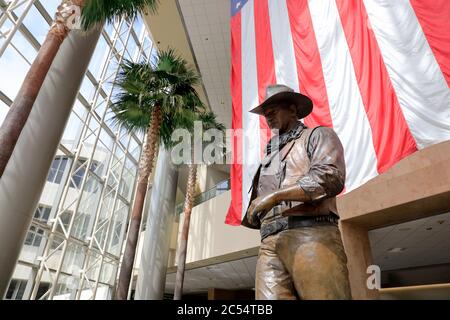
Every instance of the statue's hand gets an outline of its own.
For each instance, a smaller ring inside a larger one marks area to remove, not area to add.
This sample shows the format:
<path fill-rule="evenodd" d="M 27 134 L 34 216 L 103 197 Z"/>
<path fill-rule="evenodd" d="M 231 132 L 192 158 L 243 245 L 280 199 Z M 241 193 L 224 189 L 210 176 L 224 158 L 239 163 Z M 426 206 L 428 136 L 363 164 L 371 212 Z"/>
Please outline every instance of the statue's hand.
<path fill-rule="evenodd" d="M 251 224 L 255 223 L 256 216 L 257 217 L 259 217 L 264 214 L 275 206 L 276 202 L 276 200 L 273 193 L 262 197 L 259 197 L 253 200 L 248 210 L 248 219 Z"/>

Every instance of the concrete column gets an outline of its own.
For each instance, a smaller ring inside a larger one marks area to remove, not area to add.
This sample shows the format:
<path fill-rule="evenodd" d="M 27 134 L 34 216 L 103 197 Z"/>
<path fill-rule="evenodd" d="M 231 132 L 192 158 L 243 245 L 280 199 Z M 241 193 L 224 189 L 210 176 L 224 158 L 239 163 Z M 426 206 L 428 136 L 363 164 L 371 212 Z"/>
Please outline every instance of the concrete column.
<path fill-rule="evenodd" d="M 4 296 L 8 286 L 21 250 L 25 237 L 45 183 L 47 175 L 70 114 L 78 92 L 99 37 L 101 27 L 89 33 L 72 32 L 62 45 L 53 63 L 35 103 L 33 109 L 20 137 L 10 160 L 0 181 L 0 297 Z"/>
<path fill-rule="evenodd" d="M 379 292 L 375 289 L 369 289 L 367 285 L 367 280 L 371 274 L 367 274 L 367 268 L 374 263 L 373 262 L 370 243 L 367 229 L 350 222 L 341 222 L 340 226 L 342 238 L 348 261 L 347 265 L 349 273 L 349 280 L 353 299 L 358 300 L 379 299 Z"/>
<path fill-rule="evenodd" d="M 165 285 L 170 243 L 170 235 L 175 216 L 175 201 L 178 176 L 178 171 L 172 164 L 170 157 L 170 152 L 160 148 L 155 173 L 154 181 L 151 193 L 150 203 L 143 243 L 143 247 L 141 255 L 135 295 L 135 300 L 159 300 L 163 298 Z"/>

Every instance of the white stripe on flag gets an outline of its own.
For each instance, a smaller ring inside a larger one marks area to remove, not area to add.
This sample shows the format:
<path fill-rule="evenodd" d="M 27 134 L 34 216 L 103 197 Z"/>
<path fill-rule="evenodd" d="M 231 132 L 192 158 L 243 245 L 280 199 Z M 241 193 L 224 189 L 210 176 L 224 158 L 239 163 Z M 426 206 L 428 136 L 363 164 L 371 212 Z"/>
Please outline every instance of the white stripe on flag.
<path fill-rule="evenodd" d="M 341 140 L 344 147 L 347 172 L 346 191 L 348 192 L 364 183 L 377 175 L 377 160 L 373 143 L 371 128 L 365 110 L 357 82 L 351 57 L 341 23 L 339 13 L 334 0 L 323 0 L 317 1 L 309 0 L 309 7 L 322 61 L 324 76 L 328 94 L 333 127 Z"/>
<path fill-rule="evenodd" d="M 278 84 L 284 84 L 299 92 L 299 86 L 296 61 L 290 24 L 287 6 L 285 0 L 268 0 L 269 11 L 272 39 L 276 78 Z"/>
<path fill-rule="evenodd" d="M 450 139 L 450 90 L 430 47 L 421 28 L 413 9 L 408 0 L 363 0 L 386 66 L 394 87 L 406 120 L 419 149 L 446 140 Z"/>
<path fill-rule="evenodd" d="M 243 148 L 242 152 L 243 156 L 242 189 L 242 209 L 244 214 L 249 202 L 249 195 L 248 191 L 251 186 L 252 179 L 260 163 L 260 135 L 259 116 L 248 112 L 249 110 L 258 105 L 258 87 L 256 57 L 255 27 L 254 16 L 254 5 L 253 0 L 250 0 L 243 8 L 241 12 L 242 30 L 242 107 L 243 129 Z"/>

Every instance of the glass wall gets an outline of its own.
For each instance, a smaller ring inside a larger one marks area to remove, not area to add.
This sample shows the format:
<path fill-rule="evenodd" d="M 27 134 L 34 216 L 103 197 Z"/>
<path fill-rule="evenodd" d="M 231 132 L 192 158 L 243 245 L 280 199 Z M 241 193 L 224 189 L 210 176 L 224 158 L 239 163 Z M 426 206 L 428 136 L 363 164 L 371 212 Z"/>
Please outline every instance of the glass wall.
<path fill-rule="evenodd" d="M 113 124 L 111 111 L 107 108 L 115 94 L 113 83 L 118 73 L 118 66 L 122 60 L 147 61 L 155 54 L 151 39 L 140 18 L 134 21 L 119 21 L 105 26 L 86 74 L 47 178 L 46 184 L 29 230 L 6 298 L 14 299 L 108 299 L 112 297 L 127 228 L 143 137 L 129 133 Z M 2 123 L 7 112 L 19 89 L 21 84 L 47 33 L 55 10 L 61 0 L 48 0 L 10 1 L 0 0 L 0 123 Z"/>

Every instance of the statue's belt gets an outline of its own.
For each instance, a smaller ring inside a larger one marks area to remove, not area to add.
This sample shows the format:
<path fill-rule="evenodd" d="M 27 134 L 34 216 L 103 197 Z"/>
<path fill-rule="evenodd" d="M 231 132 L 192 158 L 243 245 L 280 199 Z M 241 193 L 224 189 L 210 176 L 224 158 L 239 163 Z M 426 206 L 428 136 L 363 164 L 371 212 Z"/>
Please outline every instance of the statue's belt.
<path fill-rule="evenodd" d="M 312 217 L 297 216 L 281 217 L 269 222 L 263 222 L 260 229 L 261 240 L 269 236 L 285 230 L 306 227 L 312 227 L 326 225 L 333 225 L 337 226 L 339 219 L 335 214 L 331 213 L 328 215 L 324 215 Z"/>

